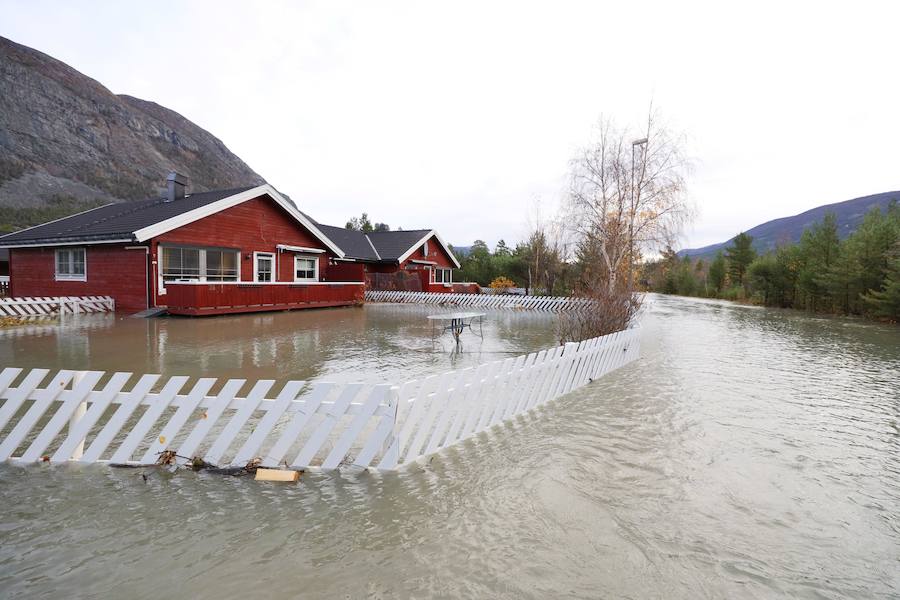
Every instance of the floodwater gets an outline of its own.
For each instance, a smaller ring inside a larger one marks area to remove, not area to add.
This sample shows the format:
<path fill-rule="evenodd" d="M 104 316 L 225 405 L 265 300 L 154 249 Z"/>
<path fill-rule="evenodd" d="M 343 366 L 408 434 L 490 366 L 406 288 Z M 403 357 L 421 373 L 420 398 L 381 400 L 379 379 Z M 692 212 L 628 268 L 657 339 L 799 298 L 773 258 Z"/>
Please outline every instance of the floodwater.
<path fill-rule="evenodd" d="M 174 474 L 94 467 L 0 466 L 0 596 L 7 598 L 371 598 L 444 597 L 497 598 L 900 598 L 900 327 L 661 296 L 645 320 L 641 359 L 547 406 L 543 411 L 443 452 L 425 464 L 392 474 L 350 471 L 305 474 L 300 484 L 261 484 L 250 480 L 180 471 Z M 552 337 L 552 322 L 536 320 L 497 330 L 491 351 L 510 350 L 498 341 L 501 336 Z M 321 373 L 339 374 L 338 357 L 330 356 L 317 367 Z M 386 337 L 413 341 L 400 324 Z M 56 346 L 74 361 L 80 355 L 64 343 Z M 91 368 L 102 366 L 92 338 Z M 359 335 L 372 337 L 363 323 Z"/>
<path fill-rule="evenodd" d="M 374 304 L 363 307 L 295 311 L 199 318 L 177 317 L 146 319 L 110 314 L 67 316 L 61 320 L 0 330 L 0 365 L 33 368 L 92 370 L 254 379 L 384 382 L 396 383 L 518 355 L 556 345 L 555 316 L 532 311 L 490 311 L 462 333 L 458 347 L 451 335 L 429 321 L 426 316 L 450 312 L 454 309 L 433 306 Z"/>

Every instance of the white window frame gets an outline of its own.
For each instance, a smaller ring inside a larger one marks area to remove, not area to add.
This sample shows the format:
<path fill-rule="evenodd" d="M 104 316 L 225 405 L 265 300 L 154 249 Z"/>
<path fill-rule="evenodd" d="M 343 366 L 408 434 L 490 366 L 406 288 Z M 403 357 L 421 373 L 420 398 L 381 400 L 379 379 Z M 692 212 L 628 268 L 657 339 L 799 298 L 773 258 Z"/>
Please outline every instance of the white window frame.
<path fill-rule="evenodd" d="M 317 255 L 305 254 L 295 254 L 293 264 L 293 276 L 294 282 L 317 282 L 319 279 L 319 261 Z M 297 264 L 300 259 L 307 260 L 314 260 L 314 276 L 311 278 L 298 278 L 297 273 L 298 269 Z"/>
<path fill-rule="evenodd" d="M 181 280 L 186 281 L 192 281 L 207 282 L 206 272 L 207 270 L 206 255 L 207 250 L 235 253 L 236 267 L 236 278 L 234 281 L 241 282 L 241 258 L 242 254 L 241 250 L 230 248 L 203 248 L 195 246 L 172 244 L 160 244 L 158 248 L 157 272 L 158 276 L 158 295 L 165 295 L 167 292 L 166 287 L 165 274 L 163 270 L 164 260 L 163 254 L 168 249 L 187 249 L 198 250 L 198 254 L 199 274 L 195 277 L 186 277 Z M 217 279 L 209 282 L 211 283 L 220 283 L 221 281 Z"/>
<path fill-rule="evenodd" d="M 423 253 L 426 258 L 429 254 L 429 244 L 428 240 L 426 240 L 423 245 Z"/>
<path fill-rule="evenodd" d="M 453 269 L 444 267 L 431 267 L 431 283 L 436 284 L 452 284 L 452 279 Z M 437 271 L 445 272 L 442 276 L 443 281 L 437 281 L 437 276 L 436 278 Z"/>
<path fill-rule="evenodd" d="M 276 266 L 275 254 L 267 252 L 253 252 L 253 283 L 273 283 L 277 281 L 278 277 Z M 259 281 L 258 264 L 258 257 L 268 257 L 271 261 L 271 266 L 272 278 L 270 282 Z"/>
<path fill-rule="evenodd" d="M 214 283 L 220 283 L 223 281 L 240 281 L 241 259 L 241 251 L 227 248 L 201 248 L 200 265 L 200 281 Z M 209 276 L 208 252 L 221 252 L 222 254 L 229 253 L 235 255 L 235 280 L 210 279 Z"/>
<path fill-rule="evenodd" d="M 82 247 L 73 247 L 69 248 L 57 248 L 54 253 L 54 266 L 55 280 L 60 281 L 87 281 L 87 255 L 86 248 Z M 81 251 L 84 256 L 83 265 L 84 263 L 84 273 L 80 274 L 62 273 L 59 272 L 59 254 L 64 252 L 69 254 L 69 264 L 70 268 L 75 265 L 71 254 L 76 251 Z"/>

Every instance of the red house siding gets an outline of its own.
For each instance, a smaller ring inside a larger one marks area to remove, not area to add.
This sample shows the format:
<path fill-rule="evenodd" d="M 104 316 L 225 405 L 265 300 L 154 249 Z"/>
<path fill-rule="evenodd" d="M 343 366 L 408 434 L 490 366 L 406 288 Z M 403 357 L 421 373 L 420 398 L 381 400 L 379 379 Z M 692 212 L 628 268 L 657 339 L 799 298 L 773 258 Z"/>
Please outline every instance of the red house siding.
<path fill-rule="evenodd" d="M 144 250 L 138 249 L 126 250 L 124 245 L 93 245 L 83 246 L 86 250 L 86 281 L 55 280 L 55 248 L 11 248 L 10 296 L 69 296 L 108 295 L 115 299 L 117 310 L 138 311 L 147 307 L 146 254 Z"/>
<path fill-rule="evenodd" d="M 366 272 L 373 275 L 367 277 L 367 284 L 374 289 L 392 289 L 434 292 L 452 292 L 452 286 L 446 286 L 441 283 L 435 284 L 431 283 L 431 266 L 444 268 L 457 269 L 452 258 L 434 235 L 427 239 L 429 252 L 426 256 L 424 249 L 424 242 L 414 249 L 412 253 L 402 263 L 386 264 L 366 264 Z M 400 280 L 387 280 L 375 274 L 394 274 L 399 272 L 406 273 L 405 277 Z M 433 262 L 435 265 L 427 265 L 413 260 Z M 408 278 L 419 279 L 414 283 L 410 282 Z"/>
<path fill-rule="evenodd" d="M 422 279 L 422 287 L 423 291 L 434 292 L 448 292 L 452 291 L 452 287 L 439 283 L 437 284 L 431 283 L 431 274 L 426 270 L 426 266 L 411 261 L 416 260 L 425 260 L 435 262 L 437 267 L 456 269 L 451 258 L 437 239 L 433 236 L 427 240 L 429 254 L 424 253 L 424 243 L 418 248 L 404 261 L 400 264 L 398 268 L 404 270 L 415 270 L 420 271 L 420 275 Z"/>
<path fill-rule="evenodd" d="M 125 249 L 130 244 L 110 244 L 86 245 L 86 281 L 55 281 L 55 247 L 11 249 L 11 295 L 26 296 L 62 296 L 109 295 L 115 299 L 117 310 L 134 312 L 146 308 L 151 297 L 153 306 L 166 306 L 166 294 L 158 295 L 159 244 L 230 248 L 240 251 L 240 280 L 253 281 L 253 252 L 268 252 L 276 255 L 276 282 L 294 282 L 294 252 L 277 253 L 276 244 L 326 250 L 326 246 L 267 196 L 261 196 L 168 232 L 141 244 L 133 244 L 138 249 Z M 313 302 L 339 302 L 345 295 L 347 304 L 356 302 L 359 291 L 351 286 L 339 293 L 326 286 L 310 286 L 309 295 Z M 339 268 L 328 264 L 333 253 L 326 251 L 318 255 L 320 280 L 346 281 L 355 277 L 354 269 L 349 266 Z M 355 267 L 359 274 L 354 280 L 362 281 L 362 267 Z M 335 271 L 329 278 L 329 268 Z M 150 260 L 144 247 L 149 248 Z"/>
<path fill-rule="evenodd" d="M 253 282 L 254 272 L 253 252 L 275 253 L 277 265 L 276 281 L 289 282 L 294 280 L 294 252 L 277 253 L 277 244 L 322 249 L 326 249 L 323 243 L 316 238 L 269 198 L 264 196 L 243 203 L 153 238 L 152 243 L 152 255 L 155 263 L 154 274 L 159 264 L 159 244 L 219 247 L 240 250 L 240 280 Z M 329 251 L 319 255 L 319 279 L 327 278 L 328 260 L 334 254 Z M 158 295 L 158 305 L 166 305 L 166 295 Z"/>

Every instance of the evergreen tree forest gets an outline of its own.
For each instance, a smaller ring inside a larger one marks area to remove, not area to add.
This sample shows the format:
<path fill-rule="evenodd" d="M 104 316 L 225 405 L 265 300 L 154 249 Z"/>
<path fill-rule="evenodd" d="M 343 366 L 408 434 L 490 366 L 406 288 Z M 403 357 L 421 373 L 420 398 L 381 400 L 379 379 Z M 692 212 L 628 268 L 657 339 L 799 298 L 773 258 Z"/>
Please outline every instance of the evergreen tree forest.
<path fill-rule="evenodd" d="M 671 249 L 667 249 L 659 260 L 644 265 L 643 284 L 648 290 L 662 293 L 743 301 L 766 306 L 792 308 L 827 313 L 865 316 L 881 320 L 900 322 L 900 205 L 894 202 L 884 211 L 874 207 L 854 232 L 843 240 L 839 239 L 836 217 L 831 213 L 804 231 L 798 243 L 781 245 L 777 249 L 758 255 L 753 246 L 751 236 L 741 232 L 725 250 L 709 261 L 680 257 Z"/>

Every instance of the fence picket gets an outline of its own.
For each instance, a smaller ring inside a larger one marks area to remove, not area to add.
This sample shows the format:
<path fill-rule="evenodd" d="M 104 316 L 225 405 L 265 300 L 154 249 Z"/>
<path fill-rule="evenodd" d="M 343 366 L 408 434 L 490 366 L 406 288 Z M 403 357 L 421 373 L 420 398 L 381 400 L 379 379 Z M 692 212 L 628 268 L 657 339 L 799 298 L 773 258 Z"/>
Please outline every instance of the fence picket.
<path fill-rule="evenodd" d="M 303 447 L 292 464 L 297 465 L 308 465 L 326 441 L 328 436 L 337 424 L 339 418 L 343 416 L 352 401 L 362 390 L 364 384 L 348 384 L 341 392 L 323 421 L 319 425 Z"/>
<path fill-rule="evenodd" d="M 75 384 L 71 394 L 62 403 L 28 448 L 21 457 L 22 462 L 33 462 L 39 460 L 44 451 L 67 423 L 78 406 L 101 378 L 104 373 L 96 371 L 84 373 L 83 379 Z"/>
<path fill-rule="evenodd" d="M 115 373 L 99 395 L 95 397 L 84 416 L 80 419 L 56 452 L 51 457 L 51 462 L 57 462 L 71 459 L 76 448 L 86 437 L 90 430 L 103 414 L 111 401 L 121 390 L 131 377 L 132 373 Z"/>
<path fill-rule="evenodd" d="M 281 416 L 297 396 L 306 383 L 305 381 L 290 381 L 283 387 L 281 392 L 257 424 L 252 433 L 238 451 L 231 463 L 232 466 L 243 466 L 256 457 L 258 452 L 268 435 L 274 427 Z"/>
<path fill-rule="evenodd" d="M 386 398 L 391 386 L 386 384 L 382 384 L 375 387 L 364 402 L 359 413 L 357 413 L 322 464 L 322 469 L 332 469 L 337 467 L 347 455 L 352 445 L 381 403 Z"/>
<path fill-rule="evenodd" d="M 213 443 L 204 457 L 205 462 L 217 465 L 243 426 L 256 410 L 262 400 L 274 384 L 275 380 L 259 380 L 252 389 L 228 423 Z"/>
<path fill-rule="evenodd" d="M 374 432 L 369 438 L 366 444 L 354 460 L 354 466 L 363 467 L 369 466 L 372 462 L 379 448 L 383 447 L 388 437 L 394 429 L 396 422 L 398 404 L 397 397 L 397 386 L 391 386 L 388 391 L 390 397 L 389 404 L 390 412 L 382 416 L 379 421 Z M 386 450 L 385 458 L 389 457 Z"/>
<path fill-rule="evenodd" d="M 221 415 L 245 383 L 246 379 L 229 379 L 204 413 L 204 417 L 197 422 L 194 428 L 179 448 L 177 452 L 180 456 L 178 464 L 184 464 L 193 457 L 200 444 L 218 420 Z"/>
<path fill-rule="evenodd" d="M 40 418 L 50 407 L 55 399 L 60 395 L 75 375 L 74 371 L 63 370 L 59 372 L 46 388 L 38 391 L 36 399 L 23 417 L 19 420 L 0 446 L 0 456 L 8 460 Z"/>
<path fill-rule="evenodd" d="M 131 461 L 132 454 L 158 419 L 188 380 L 187 376 L 173 376 L 168 381 L 156 398 L 154 403 L 150 405 L 113 455 L 111 459 L 112 463 L 126 463 Z"/>
<path fill-rule="evenodd" d="M 284 427 L 278 440 L 267 453 L 263 460 L 265 466 L 275 466 L 279 464 L 299 434 L 316 413 L 324 399 L 328 396 L 334 386 L 330 384 L 314 384 L 309 395 L 298 408 L 290 422 Z"/>

